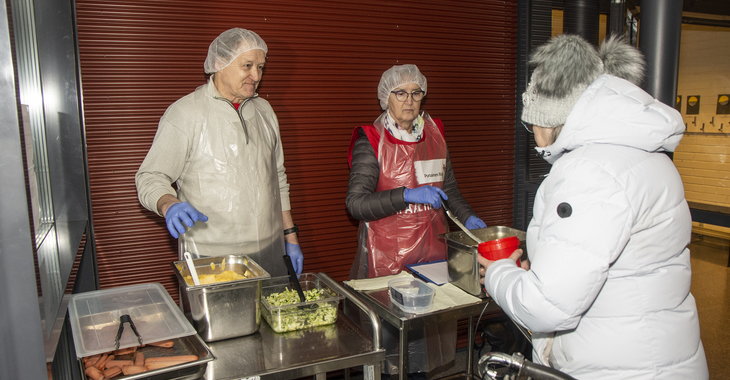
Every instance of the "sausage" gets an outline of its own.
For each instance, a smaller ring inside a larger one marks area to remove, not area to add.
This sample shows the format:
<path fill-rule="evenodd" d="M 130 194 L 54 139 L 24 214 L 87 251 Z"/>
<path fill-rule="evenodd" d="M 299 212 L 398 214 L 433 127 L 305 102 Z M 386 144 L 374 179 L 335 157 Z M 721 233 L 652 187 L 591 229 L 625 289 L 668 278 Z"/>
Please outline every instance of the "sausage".
<path fill-rule="evenodd" d="M 145 359 L 145 365 L 146 365 L 152 362 L 161 361 L 179 361 L 186 362 L 198 360 L 198 357 L 195 355 L 179 355 L 177 356 L 170 356 L 150 357 Z"/>
<path fill-rule="evenodd" d="M 110 360 L 114 359 L 115 355 L 110 355 L 105 353 L 102 356 L 93 366 L 101 370 L 104 370 L 105 366 L 106 363 Z"/>
<path fill-rule="evenodd" d="M 145 358 L 143 353 L 141 352 L 137 352 L 134 358 L 134 365 L 140 366 L 144 365 L 145 361 Z"/>
<path fill-rule="evenodd" d="M 147 367 L 151 370 L 158 369 L 190 362 L 197 360 L 199 358 L 195 355 L 182 355 L 178 356 L 147 358 L 145 365 Z"/>
<path fill-rule="evenodd" d="M 84 364 L 85 368 L 88 368 L 95 365 L 94 364 L 100 359 L 102 355 L 101 354 L 98 354 L 94 355 L 84 358 L 85 360 Z"/>
<path fill-rule="evenodd" d="M 84 372 L 90 378 L 94 380 L 103 380 L 105 376 L 103 372 L 97 368 L 92 366 L 93 367 L 86 368 Z"/>
<path fill-rule="evenodd" d="M 110 360 L 105 363 L 105 367 L 108 369 L 109 368 L 117 367 L 121 368 L 126 365 L 134 365 L 134 362 L 131 360 Z"/>
<path fill-rule="evenodd" d="M 146 372 L 148 371 L 148 368 L 145 366 L 128 365 L 122 367 L 122 371 L 124 375 L 131 375 Z"/>
<path fill-rule="evenodd" d="M 174 341 L 170 340 L 165 340 L 161 341 L 152 343 L 146 343 L 152 346 L 160 347 L 169 348 L 173 347 L 174 343 Z"/>
<path fill-rule="evenodd" d="M 122 371 L 121 367 L 112 367 L 105 369 L 103 372 L 105 377 L 107 378 L 111 378 L 116 376 L 122 373 Z"/>
<path fill-rule="evenodd" d="M 117 350 L 113 351 L 112 353 L 116 355 L 120 355 L 131 354 L 135 352 L 136 352 L 137 348 L 136 346 L 132 346 L 134 347 L 130 347 Z"/>
<path fill-rule="evenodd" d="M 82 359 L 85 364 L 89 361 L 92 360 L 94 360 L 94 362 L 100 358 L 101 356 L 101 354 L 96 354 L 91 356 L 83 357 Z"/>

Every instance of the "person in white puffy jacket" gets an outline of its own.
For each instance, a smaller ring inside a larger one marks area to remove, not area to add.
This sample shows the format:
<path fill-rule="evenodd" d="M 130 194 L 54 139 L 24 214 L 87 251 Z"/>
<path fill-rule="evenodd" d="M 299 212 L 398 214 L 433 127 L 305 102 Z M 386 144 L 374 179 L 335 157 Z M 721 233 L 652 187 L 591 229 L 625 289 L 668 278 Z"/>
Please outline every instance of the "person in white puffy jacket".
<path fill-rule="evenodd" d="M 529 62 L 536 67 L 523 98 L 522 122 L 534 132 L 538 153 L 553 165 L 550 172 L 537 191 L 532 219 L 527 231 L 527 249 L 532 268 L 526 271 L 514 265 L 522 250 L 516 250 L 510 258 L 492 262 L 480 257 L 482 280 L 488 293 L 513 320 L 533 332 L 533 360 L 580 379 L 709 379 L 695 301 L 690 292 L 691 274 L 689 249 L 692 224 L 680 174 L 665 152 L 673 152 L 683 136 L 684 125 L 679 112 L 655 99 L 636 85 L 642 81 L 645 63 L 640 52 L 619 38 L 608 38 L 598 50 L 578 36 L 560 35 L 537 49 Z"/>

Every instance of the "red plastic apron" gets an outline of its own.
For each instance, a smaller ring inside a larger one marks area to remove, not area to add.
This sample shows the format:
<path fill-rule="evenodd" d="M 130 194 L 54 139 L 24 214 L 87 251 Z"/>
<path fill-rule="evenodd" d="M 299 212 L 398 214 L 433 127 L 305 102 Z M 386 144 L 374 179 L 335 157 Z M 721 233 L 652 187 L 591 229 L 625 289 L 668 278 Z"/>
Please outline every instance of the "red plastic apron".
<path fill-rule="evenodd" d="M 446 259 L 446 243 L 438 235 L 448 232 L 446 217 L 441 208 L 435 210 L 430 204 L 409 204 L 408 208 L 394 215 L 367 223 L 368 272 L 370 278 L 400 273 L 407 264 L 441 260 Z M 425 123 L 423 137 L 419 142 L 406 142 L 393 138 L 391 134 L 385 130 L 380 117 L 373 126 L 363 127 L 367 130 L 373 128 L 380 135 L 379 144 L 376 150 L 380 168 L 379 181 L 375 191 L 381 191 L 401 187 L 414 188 L 426 185 L 442 188 L 447 152 L 447 148 L 440 120 L 435 121 L 424 111 L 423 116 Z"/>

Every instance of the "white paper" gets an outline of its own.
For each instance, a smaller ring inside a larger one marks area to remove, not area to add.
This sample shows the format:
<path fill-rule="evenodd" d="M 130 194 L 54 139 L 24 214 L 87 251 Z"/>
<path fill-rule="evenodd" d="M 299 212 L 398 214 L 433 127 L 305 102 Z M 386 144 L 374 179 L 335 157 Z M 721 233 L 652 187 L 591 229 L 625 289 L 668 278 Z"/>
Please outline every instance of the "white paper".
<path fill-rule="evenodd" d="M 345 284 L 358 291 L 368 291 L 373 290 L 384 289 L 388 288 L 388 282 L 393 279 L 401 277 L 412 277 L 412 275 L 406 272 L 400 272 L 399 274 L 379 277 L 373 278 L 363 279 L 344 281 Z"/>
<path fill-rule="evenodd" d="M 448 269 L 446 261 L 435 262 L 412 265 L 408 266 L 411 271 L 415 272 L 419 275 L 436 284 L 437 285 L 442 285 L 448 283 Z"/>
<path fill-rule="evenodd" d="M 481 302 L 480 298 L 472 296 L 461 289 L 452 284 L 446 284 L 439 286 L 429 283 L 430 284 L 426 284 L 435 290 L 435 294 L 433 306 L 429 312 L 440 310 Z"/>

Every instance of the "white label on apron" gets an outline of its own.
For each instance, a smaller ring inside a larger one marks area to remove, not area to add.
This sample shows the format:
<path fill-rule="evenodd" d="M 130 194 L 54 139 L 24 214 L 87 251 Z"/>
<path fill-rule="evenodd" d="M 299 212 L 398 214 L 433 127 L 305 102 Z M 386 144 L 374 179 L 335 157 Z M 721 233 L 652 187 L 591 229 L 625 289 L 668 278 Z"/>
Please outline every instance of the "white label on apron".
<path fill-rule="evenodd" d="M 419 184 L 425 184 L 437 182 L 443 182 L 445 169 L 445 159 L 433 159 L 435 160 L 419 161 L 414 162 L 414 166 L 416 174 L 416 179 Z"/>

